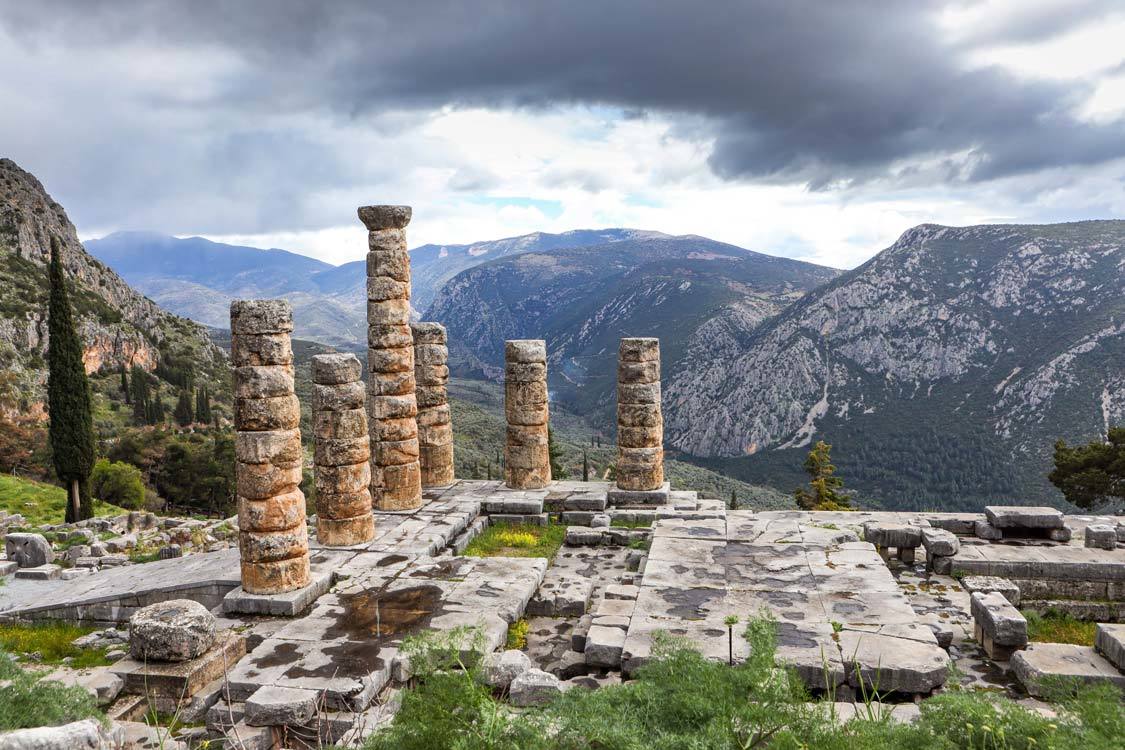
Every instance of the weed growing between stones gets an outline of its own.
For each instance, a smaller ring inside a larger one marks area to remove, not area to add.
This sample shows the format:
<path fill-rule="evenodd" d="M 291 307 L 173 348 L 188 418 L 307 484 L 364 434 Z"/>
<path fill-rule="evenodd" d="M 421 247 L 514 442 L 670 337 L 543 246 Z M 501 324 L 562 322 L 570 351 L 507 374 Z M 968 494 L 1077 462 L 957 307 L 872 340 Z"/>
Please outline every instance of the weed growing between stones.
<path fill-rule="evenodd" d="M 22 669 L 6 654 L 0 652 L 0 731 L 62 724 L 90 717 L 102 717 L 96 706 L 95 698 L 82 688 L 64 685 L 58 681 L 42 679 L 40 675 Z"/>
<path fill-rule="evenodd" d="M 502 556 L 507 557 L 542 557 L 552 560 L 565 539 L 566 529 L 564 525 L 551 523 L 544 525 L 500 525 L 490 526 L 470 543 L 464 552 L 465 556 L 486 557 Z"/>
<path fill-rule="evenodd" d="M 530 625 L 527 619 L 521 618 L 509 626 L 507 638 L 507 649 L 523 650 L 527 644 L 527 637 Z"/>
<path fill-rule="evenodd" d="M 1094 646 L 1096 622 L 1080 620 L 1066 613 L 1050 608 L 1043 614 L 1026 609 L 1022 613 L 1027 621 L 1029 641 L 1063 643 L 1087 646 Z"/>
<path fill-rule="evenodd" d="M 64 664 L 76 669 L 107 665 L 111 663 L 105 656 L 106 647 L 85 649 L 73 645 L 74 640 L 93 631 L 95 629 L 64 622 L 48 621 L 32 623 L 0 623 L 0 652 L 7 652 L 24 658 L 37 653 L 36 663 L 51 665 Z"/>
<path fill-rule="evenodd" d="M 480 681 L 479 656 L 468 656 L 440 638 L 411 639 L 409 647 L 429 656 L 414 658 L 416 683 L 404 696 L 403 706 L 390 727 L 369 739 L 367 750 L 404 750 L 437 748 L 527 750 L 598 748 L 602 750 L 715 750 L 763 748 L 802 750 L 965 750 L 1022 750 L 1081 747 L 1085 750 L 1116 750 L 1125 736 L 1125 708 L 1120 691 L 1108 685 L 1078 688 L 1053 706 L 1058 715 L 1050 718 L 994 694 L 955 690 L 923 701 L 917 722 L 895 722 L 892 714 L 873 705 L 861 706 L 856 718 L 842 725 L 829 704 L 812 702 L 797 676 L 775 664 L 776 628 L 770 620 L 750 620 L 743 634 L 751 646 L 748 661 L 733 667 L 704 658 L 687 642 L 666 636 L 658 638 L 653 658 L 629 682 L 592 691 L 574 687 L 544 709 L 511 710 Z"/>

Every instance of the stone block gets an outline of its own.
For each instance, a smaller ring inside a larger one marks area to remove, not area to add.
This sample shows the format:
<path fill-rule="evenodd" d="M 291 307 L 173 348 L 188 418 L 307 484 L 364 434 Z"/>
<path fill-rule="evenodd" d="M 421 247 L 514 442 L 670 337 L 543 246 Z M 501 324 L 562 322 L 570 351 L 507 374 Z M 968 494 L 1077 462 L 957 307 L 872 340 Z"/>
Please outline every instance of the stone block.
<path fill-rule="evenodd" d="M 529 656 L 522 651 L 510 649 L 502 652 L 486 654 L 482 662 L 483 674 L 486 682 L 490 687 L 500 690 L 508 690 L 514 680 L 521 675 L 532 669 L 533 665 Z"/>
<path fill-rule="evenodd" d="M 636 600 L 639 595 L 639 587 L 632 585 L 612 584 L 606 587 L 604 597 L 608 600 L 618 599 L 623 600 Z"/>
<path fill-rule="evenodd" d="M 131 657 L 142 662 L 182 662 L 199 657 L 214 645 L 216 637 L 216 618 L 202 605 L 192 600 L 179 599 L 156 603 L 137 610 L 129 620 L 129 644 Z"/>
<path fill-rule="evenodd" d="M 0 735 L 0 750 L 113 750 L 126 747 L 126 728 L 120 723 L 103 723 L 97 719 L 85 719 L 80 721 L 54 726 L 19 729 Z"/>
<path fill-rule="evenodd" d="M 986 593 L 978 593 L 971 595 L 971 611 L 974 621 L 975 636 L 991 659 L 999 661 L 1007 660 L 1014 651 L 1026 647 L 1028 643 L 1026 618 L 998 592 Z"/>
<path fill-rule="evenodd" d="M 273 397 L 235 399 L 235 426 L 238 431 L 256 431 L 293 430 L 299 428 L 300 414 L 300 404 L 296 395 L 291 394 Z"/>
<path fill-rule="evenodd" d="M 373 205 L 369 206 L 362 206 L 357 209 L 358 218 L 370 232 L 389 229 L 403 229 L 409 224 L 412 216 L 412 210 L 411 206 L 393 205 Z"/>
<path fill-rule="evenodd" d="M 921 537 L 922 545 L 926 550 L 928 556 L 951 556 L 957 554 L 960 548 L 960 543 L 955 534 L 944 529 L 926 527 L 921 530 Z"/>
<path fill-rule="evenodd" d="M 364 408 L 366 399 L 366 384 L 358 380 L 353 382 L 335 385 L 313 385 L 313 410 L 315 414 L 324 411 L 343 411 Z"/>
<path fill-rule="evenodd" d="M 228 671 L 246 652 L 245 638 L 238 634 L 227 632 L 217 636 L 215 644 L 208 650 L 196 658 L 181 662 L 145 662 L 130 658 L 120 660 L 108 669 L 119 676 L 125 681 L 124 691 L 128 693 L 179 699 L 191 697 Z"/>
<path fill-rule="evenodd" d="M 638 362 L 659 361 L 660 357 L 659 339 L 652 337 L 629 337 L 620 340 L 618 357 L 619 361 Z"/>
<path fill-rule="evenodd" d="M 981 539 L 990 540 L 998 540 L 1002 538 L 1003 534 L 1000 528 L 987 521 L 979 520 L 975 523 L 974 530 L 975 536 Z"/>
<path fill-rule="evenodd" d="M 292 617 L 302 613 L 332 586 L 332 571 L 318 570 L 312 575 L 305 573 L 308 584 L 294 589 L 273 594 L 258 594 L 246 591 L 243 587 L 238 587 L 227 593 L 223 600 L 223 611 L 229 614 L 267 615 L 277 617 Z M 308 557 L 301 558 L 307 565 Z"/>
<path fill-rule="evenodd" d="M 1048 533 L 1048 538 L 1053 541 L 1065 543 L 1071 541 L 1073 533 L 1070 528 L 1065 526 L 1061 528 L 1051 529 Z"/>
<path fill-rule="evenodd" d="M 619 471 L 618 478 L 618 486 L 607 490 L 606 501 L 609 506 L 621 507 L 644 506 L 659 506 L 668 505 L 670 501 L 670 483 L 663 481 L 657 484 L 655 489 L 628 489 L 621 486 L 622 477 Z M 662 478 L 662 468 L 653 467 L 640 472 L 635 472 L 628 482 L 634 484 L 645 485 L 656 479 L 658 474 Z"/>
<path fill-rule="evenodd" d="M 15 579 L 45 581 L 59 578 L 61 570 L 60 566 L 53 564 L 47 564 L 33 567 L 22 567 L 17 570 L 14 576 Z"/>
<path fill-rule="evenodd" d="M 1021 588 L 1009 579 L 993 576 L 967 576 L 961 579 L 961 586 L 971 593 L 999 593 L 1015 607 L 1019 607 L 1021 598 Z"/>
<path fill-rule="evenodd" d="M 300 688 L 263 685 L 246 700 L 244 706 L 246 724 L 250 726 L 301 726 L 307 724 L 316 716 L 318 709 L 319 695 L 317 691 Z"/>
<path fill-rule="evenodd" d="M 1063 680 L 1084 684 L 1110 683 L 1125 691 L 1125 676 L 1107 660 L 1098 654 L 1094 648 L 1069 644 L 1036 642 L 1031 644 L 1024 650 L 1016 652 L 1011 659 L 1011 669 L 1016 678 L 1033 697 L 1046 698 L 1051 696 L 1054 683 Z"/>
<path fill-rule="evenodd" d="M 305 501 L 303 493 L 298 489 L 290 492 L 271 496 L 263 500 L 253 500 L 242 497 L 238 497 L 238 525 L 241 530 L 250 531 L 281 531 L 294 528 L 304 523 L 305 517 Z"/>
<path fill-rule="evenodd" d="M 592 625 L 587 633 L 584 653 L 588 665 L 601 668 L 620 668 L 622 655 L 627 633 L 619 628 L 596 625 Z"/>
<path fill-rule="evenodd" d="M 1084 547 L 1108 550 L 1116 549 L 1117 541 L 1116 527 L 1108 524 L 1092 524 L 1085 527 L 1084 543 Z"/>
<path fill-rule="evenodd" d="M 285 366 L 293 364 L 293 356 L 289 334 L 280 334 L 242 335 L 232 337 L 232 363 L 235 367 L 248 366 Z"/>
<path fill-rule="evenodd" d="M 509 689 L 509 700 L 513 705 L 521 707 L 546 705 L 563 693 L 564 689 L 558 677 L 538 669 L 532 668 L 522 673 L 511 682 Z"/>
<path fill-rule="evenodd" d="M 985 514 L 988 522 L 998 529 L 1050 529 L 1061 528 L 1065 525 L 1062 512 L 1054 508 L 1039 506 L 985 506 Z"/>
<path fill-rule="evenodd" d="M 35 533 L 14 532 L 6 535 L 4 542 L 5 555 L 8 560 L 15 563 L 19 568 L 35 568 L 53 563 L 55 555 L 50 544 L 43 535 Z"/>
<path fill-rule="evenodd" d="M 243 366 L 234 368 L 234 396 L 238 399 L 252 399 L 273 398 L 286 396 L 294 392 L 294 375 L 292 365 L 269 366 Z"/>
<path fill-rule="evenodd" d="M 355 382 L 361 380 L 362 366 L 358 358 L 353 354 L 330 353 L 315 355 L 310 359 L 313 383 L 324 385 L 336 385 Z"/>
<path fill-rule="evenodd" d="M 914 549 L 922 545 L 922 528 L 914 525 L 876 521 L 869 521 L 864 524 L 864 539 L 878 548 L 892 548 L 897 550 Z"/>
<path fill-rule="evenodd" d="M 235 448 L 236 461 L 252 464 L 271 464 L 277 466 L 290 466 L 302 460 L 303 454 L 299 429 L 289 430 L 242 432 L 236 433 Z"/>
<path fill-rule="evenodd" d="M 505 342 L 505 362 L 530 364 L 546 362 L 546 345 L 544 340 L 523 339 L 525 340 L 509 340 Z"/>
<path fill-rule="evenodd" d="M 1112 664 L 1119 670 L 1125 673 L 1125 623 L 1110 624 L 1106 623 L 1099 623 L 1096 627 L 1094 648 L 1099 652 Z"/>
<path fill-rule="evenodd" d="M 291 333 L 293 329 L 292 311 L 288 301 L 280 299 L 262 299 L 258 300 L 236 300 L 231 302 L 230 307 L 231 333 L 236 336 L 247 334 L 252 335 L 286 333 Z"/>

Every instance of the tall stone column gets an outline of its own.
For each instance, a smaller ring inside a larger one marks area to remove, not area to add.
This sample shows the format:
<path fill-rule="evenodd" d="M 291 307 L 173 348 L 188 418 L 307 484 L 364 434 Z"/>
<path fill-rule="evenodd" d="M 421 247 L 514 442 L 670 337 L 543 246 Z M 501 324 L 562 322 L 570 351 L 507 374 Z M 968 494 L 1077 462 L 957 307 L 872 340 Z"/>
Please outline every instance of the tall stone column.
<path fill-rule="evenodd" d="M 308 585 L 310 573 L 304 497 L 299 487 L 302 477 L 302 451 L 299 427 L 300 405 L 295 394 L 290 335 L 293 326 L 291 308 L 285 300 L 241 300 L 230 304 L 234 377 L 236 444 L 236 480 L 240 533 L 241 577 L 243 590 L 252 594 L 280 594 Z"/>
<path fill-rule="evenodd" d="M 505 342 L 505 409 L 507 424 L 507 435 L 505 449 L 505 484 L 512 489 L 538 489 L 548 486 L 552 480 L 548 444 L 548 427 L 549 419 L 546 371 L 546 348 L 544 340 L 510 340 Z"/>
<path fill-rule="evenodd" d="M 409 206 L 368 206 L 357 209 L 359 217 L 369 231 L 369 252 L 367 258 L 368 365 L 367 404 L 371 450 L 371 491 L 375 507 L 382 510 L 400 510 L 418 508 L 422 503 L 415 384 L 413 340 L 409 324 L 410 266 L 404 229 L 412 217 Z"/>
<path fill-rule="evenodd" d="M 370 446 L 365 405 L 365 387 L 361 379 L 361 363 L 354 354 L 323 354 L 312 357 L 314 442 L 318 542 L 326 546 L 349 546 L 373 540 L 375 530 L 370 489 Z"/>
<path fill-rule="evenodd" d="M 618 397 L 618 456 L 616 470 L 616 485 L 619 490 L 634 492 L 664 492 L 663 449 L 663 425 L 661 407 L 660 361 L 659 338 L 623 338 L 620 343 L 619 352 L 617 393 Z"/>
<path fill-rule="evenodd" d="M 446 330 L 441 324 L 434 322 L 419 322 L 411 325 L 414 343 L 416 394 L 418 409 L 417 419 L 420 448 L 421 483 L 423 487 L 437 487 L 451 485 L 454 481 L 453 436 L 447 390 L 449 372 L 447 364 L 448 356 Z"/>

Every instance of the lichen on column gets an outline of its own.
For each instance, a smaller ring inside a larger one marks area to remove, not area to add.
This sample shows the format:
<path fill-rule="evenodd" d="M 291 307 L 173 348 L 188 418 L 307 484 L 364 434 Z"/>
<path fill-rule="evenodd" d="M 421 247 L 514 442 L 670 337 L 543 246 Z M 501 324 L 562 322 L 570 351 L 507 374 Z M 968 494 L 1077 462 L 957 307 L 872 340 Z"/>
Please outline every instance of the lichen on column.
<path fill-rule="evenodd" d="M 326 546 L 348 546 L 370 541 L 374 536 L 374 522 L 370 489 L 370 446 L 365 406 L 365 386 L 361 379 L 361 363 L 354 354 L 323 354 L 312 357 L 314 453 L 318 542 Z"/>
<path fill-rule="evenodd" d="M 549 416 L 546 371 L 546 348 L 544 340 L 510 340 L 505 342 L 505 412 L 507 424 L 504 473 L 506 486 L 516 489 L 538 489 L 548 486 L 552 481 L 548 442 Z"/>
<path fill-rule="evenodd" d="M 242 588 L 253 594 L 278 594 L 304 587 L 309 583 L 309 561 L 304 496 L 299 487 L 302 477 L 302 448 L 299 428 L 300 406 L 294 391 L 293 361 L 290 336 L 293 326 L 290 305 L 283 300 L 244 300 L 231 303 L 232 361 L 234 369 L 236 448 L 236 483 L 238 503 Z"/>
<path fill-rule="evenodd" d="M 617 394 L 618 454 L 616 470 L 616 485 L 620 490 L 649 491 L 660 489 L 664 481 L 663 460 L 663 425 L 661 407 L 660 362 L 659 338 L 622 338 L 619 349 Z"/>
<path fill-rule="evenodd" d="M 413 339 L 410 328 L 410 265 L 404 228 L 412 218 L 409 206 L 368 206 L 358 208 L 359 217 L 369 231 L 367 265 L 368 361 L 367 408 L 371 449 L 371 492 L 375 507 L 382 510 L 400 510 L 418 508 L 422 503 L 415 383 Z"/>
<path fill-rule="evenodd" d="M 454 483 L 453 436 L 450 409 L 447 393 L 447 383 L 449 375 L 446 329 L 436 322 L 419 322 L 411 325 L 414 343 L 416 394 L 418 409 L 417 419 L 420 450 L 421 483 L 423 487 L 439 487 Z"/>

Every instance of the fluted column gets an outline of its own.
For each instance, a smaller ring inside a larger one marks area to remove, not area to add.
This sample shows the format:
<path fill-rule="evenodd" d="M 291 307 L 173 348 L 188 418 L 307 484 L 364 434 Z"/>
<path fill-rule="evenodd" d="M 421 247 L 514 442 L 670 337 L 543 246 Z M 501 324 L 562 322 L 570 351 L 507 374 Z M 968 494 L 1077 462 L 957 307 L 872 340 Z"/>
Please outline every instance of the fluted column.
<path fill-rule="evenodd" d="M 234 367 L 236 462 L 242 590 L 254 594 L 278 594 L 307 586 L 310 574 L 304 497 L 299 487 L 302 477 L 302 451 L 299 427 L 300 405 L 295 395 L 290 334 L 293 328 L 291 308 L 285 300 L 244 300 L 231 303 L 232 360 Z"/>
<path fill-rule="evenodd" d="M 548 429 L 549 419 L 545 340 L 510 340 L 505 342 L 505 410 L 507 425 L 504 471 L 506 486 L 516 489 L 536 489 L 548 486 L 552 480 L 548 444 Z"/>
<path fill-rule="evenodd" d="M 447 383 L 449 375 L 446 329 L 437 322 L 419 322 L 411 325 L 414 343 L 416 394 L 418 409 L 417 419 L 420 448 L 421 483 L 423 487 L 437 487 L 451 485 L 454 481 L 453 436 L 447 392 Z"/>
<path fill-rule="evenodd" d="M 370 489 L 370 447 L 365 405 L 365 387 L 361 379 L 361 363 L 354 354 L 323 354 L 312 357 L 314 440 L 317 522 L 317 539 L 324 546 L 348 546 L 370 541 L 374 536 L 374 522 Z"/>
<path fill-rule="evenodd" d="M 618 369 L 618 457 L 616 469 L 616 484 L 619 489 L 633 491 L 652 491 L 660 489 L 664 482 L 663 459 L 663 427 L 661 407 L 660 364 L 659 338 L 623 338 L 620 343 Z"/>
<path fill-rule="evenodd" d="M 401 510 L 419 507 L 422 501 L 415 385 L 413 340 L 409 324 L 410 267 L 404 228 L 410 222 L 411 210 L 409 206 L 368 206 L 357 209 L 359 217 L 369 231 L 369 252 L 367 258 L 368 368 L 369 372 L 367 407 L 371 448 L 371 491 L 375 507 L 382 510 Z"/>

